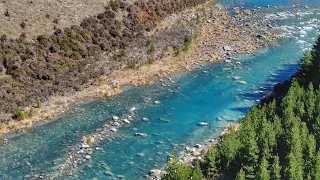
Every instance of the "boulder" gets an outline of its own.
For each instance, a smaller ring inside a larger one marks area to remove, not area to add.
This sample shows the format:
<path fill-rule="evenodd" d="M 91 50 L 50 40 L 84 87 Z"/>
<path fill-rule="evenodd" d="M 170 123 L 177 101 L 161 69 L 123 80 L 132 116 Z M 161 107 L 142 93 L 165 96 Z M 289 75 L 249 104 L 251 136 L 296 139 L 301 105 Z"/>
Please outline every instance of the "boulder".
<path fill-rule="evenodd" d="M 199 148 L 203 147 L 200 145 L 202 144 L 195 144 L 194 147 Z"/>
<path fill-rule="evenodd" d="M 147 137 L 147 134 L 145 133 L 135 133 L 135 136 Z"/>
<path fill-rule="evenodd" d="M 232 51 L 233 49 L 232 50 L 231 46 L 224 46 L 223 49 L 225 51 Z"/>
<path fill-rule="evenodd" d="M 112 116 L 113 120 L 118 120 L 120 118 L 117 116 L 113 116 L 113 118 Z"/>
<path fill-rule="evenodd" d="M 198 125 L 203 126 L 207 126 L 210 125 L 206 122 L 198 122 Z"/>
<path fill-rule="evenodd" d="M 136 110 L 135 106 L 134 108 L 133 106 L 130 110 L 130 112 L 132 112 Z"/>
<path fill-rule="evenodd" d="M 149 119 L 147 118 L 142 118 L 142 121 L 149 121 Z"/>
<path fill-rule="evenodd" d="M 85 143 L 82 143 L 81 146 L 81 148 L 85 149 L 90 147 L 89 146 L 89 145 Z"/>
<path fill-rule="evenodd" d="M 244 85 L 248 83 L 245 81 L 237 81 L 241 84 L 245 84 Z"/>
<path fill-rule="evenodd" d="M 161 104 L 161 102 L 159 101 L 154 101 L 155 104 Z"/>
<path fill-rule="evenodd" d="M 107 171 L 106 170 L 105 175 L 109 176 L 113 176 L 113 173 L 109 171 Z"/>
<path fill-rule="evenodd" d="M 114 125 L 119 127 L 120 125 L 120 123 L 118 122 L 114 122 Z"/>
<path fill-rule="evenodd" d="M 113 127 L 110 129 L 110 131 L 115 132 L 117 131 L 117 129 Z"/>
<path fill-rule="evenodd" d="M 128 124 L 130 124 L 130 121 L 128 119 L 124 119 L 123 121 Z"/>
<path fill-rule="evenodd" d="M 197 157 L 201 155 L 201 153 L 197 151 L 196 151 L 191 154 L 196 157 Z"/>
<path fill-rule="evenodd" d="M 86 155 L 85 158 L 86 159 L 88 160 L 92 158 L 91 157 L 90 155 Z"/>

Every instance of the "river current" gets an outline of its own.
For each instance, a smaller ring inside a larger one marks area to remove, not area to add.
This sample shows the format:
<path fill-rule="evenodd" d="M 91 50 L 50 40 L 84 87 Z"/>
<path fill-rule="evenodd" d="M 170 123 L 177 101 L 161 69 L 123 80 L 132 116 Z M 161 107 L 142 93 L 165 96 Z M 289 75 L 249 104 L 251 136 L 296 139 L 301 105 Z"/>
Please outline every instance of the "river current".
<path fill-rule="evenodd" d="M 144 179 L 144 175 L 151 169 L 163 167 L 171 154 L 175 152 L 179 153 L 187 146 L 197 143 L 201 144 L 208 139 L 216 139 L 228 124 L 241 119 L 257 100 L 273 89 L 274 84 L 288 79 L 295 73 L 300 58 L 305 50 L 312 47 L 319 33 L 317 29 L 320 27 L 320 13 L 318 0 L 283 1 L 269 0 L 222 1 L 222 5 L 232 7 L 238 6 L 247 9 L 255 9 L 267 14 L 267 18 L 271 20 L 273 26 L 282 31 L 281 38 L 264 49 L 261 49 L 254 54 L 237 56 L 231 63 L 203 64 L 191 72 L 177 74 L 169 79 L 163 79 L 150 86 L 140 87 L 125 87 L 122 94 L 109 98 L 79 103 L 73 106 L 70 111 L 56 120 L 45 124 L 40 124 L 24 133 L 12 134 L 7 136 L 10 144 L 0 147 L 0 179 L 23 179 L 29 175 L 40 175 L 57 171 L 69 146 L 77 145 L 81 137 L 93 133 L 113 116 L 120 116 L 126 114 L 134 106 L 137 110 L 137 116 L 135 122 L 120 129 L 116 138 L 99 144 L 104 150 L 96 152 L 91 155 L 91 160 L 77 168 L 76 176 L 63 176 L 56 179 L 118 179 L 123 178 L 133 180 Z M 138 132 L 148 133 L 148 137 L 137 137 L 133 135 Z M 209 122 L 209 126 L 203 127 L 196 124 L 201 121 Z M 112 172 L 115 176 L 107 176 L 105 171 Z M 149 119 L 148 123 L 140 120 L 145 117 Z M 239 83 L 238 77 L 247 84 Z M 234 65 L 238 60 L 242 66 Z M 156 105 L 154 101 L 161 101 Z M 301 4 L 293 8 L 297 3 Z"/>

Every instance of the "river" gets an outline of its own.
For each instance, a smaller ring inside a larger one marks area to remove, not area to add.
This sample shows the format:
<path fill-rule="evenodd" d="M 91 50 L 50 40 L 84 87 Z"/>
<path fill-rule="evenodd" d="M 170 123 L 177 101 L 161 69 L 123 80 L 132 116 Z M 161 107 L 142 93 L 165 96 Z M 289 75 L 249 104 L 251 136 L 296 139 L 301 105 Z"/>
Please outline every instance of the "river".
<path fill-rule="evenodd" d="M 23 179 L 27 175 L 31 174 L 36 176 L 57 171 L 69 146 L 77 145 L 81 137 L 93 133 L 114 115 L 120 116 L 127 113 L 133 107 L 137 107 L 137 115 L 135 122 L 119 130 L 116 138 L 111 141 L 106 141 L 98 145 L 105 150 L 95 152 L 88 163 L 77 168 L 76 176 L 64 176 L 56 179 L 116 179 L 124 176 L 128 179 L 136 180 L 140 179 L 152 169 L 163 167 L 171 154 L 182 150 L 193 143 L 202 143 L 207 139 L 217 138 L 223 129 L 231 122 L 241 119 L 256 101 L 272 89 L 274 84 L 285 80 L 295 73 L 298 62 L 305 49 L 312 47 L 318 35 L 317 29 L 320 25 L 320 10 L 313 7 L 320 5 L 318 0 L 294 1 L 286 0 L 282 1 L 268 0 L 223 1 L 222 5 L 231 7 L 236 6 L 252 9 L 260 7 L 271 21 L 273 26 L 282 30 L 282 38 L 268 47 L 250 55 L 243 55 L 235 57 L 242 65 L 237 67 L 234 63 L 204 64 L 191 72 L 175 74 L 170 80 L 164 79 L 152 85 L 143 87 L 125 87 L 122 94 L 109 98 L 79 103 L 73 106 L 69 112 L 50 123 L 40 124 L 24 133 L 11 134 L 7 136 L 10 144 L 0 147 L 0 179 Z M 138 132 L 148 133 L 148 137 L 137 137 L 133 135 Z M 210 126 L 204 127 L 196 125 L 201 121 L 208 121 Z M 233 78 L 237 76 L 248 84 L 242 84 Z M 105 171 L 112 172 L 115 176 L 106 176 Z M 296 3 L 302 4 L 297 8 L 291 8 Z M 148 118 L 149 122 L 140 121 L 144 117 Z M 155 104 L 154 101 L 160 101 L 162 104 Z M 305 4 L 311 8 L 304 8 Z M 265 8 L 268 4 L 271 7 Z"/>

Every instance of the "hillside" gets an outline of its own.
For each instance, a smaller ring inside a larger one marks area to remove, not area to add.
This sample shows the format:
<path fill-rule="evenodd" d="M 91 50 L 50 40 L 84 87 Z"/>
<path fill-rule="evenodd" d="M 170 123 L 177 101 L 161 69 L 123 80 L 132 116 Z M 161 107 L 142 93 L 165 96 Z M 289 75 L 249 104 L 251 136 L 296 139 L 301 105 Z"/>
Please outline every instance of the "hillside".
<path fill-rule="evenodd" d="M 199 48 L 186 58 L 189 62 L 185 71 L 196 65 L 192 61 L 203 56 L 202 61 L 216 61 L 236 53 L 251 53 L 256 49 L 275 39 L 275 30 L 268 26 L 267 22 L 257 15 L 252 16 L 248 11 L 232 17 L 228 15 L 224 9 L 219 7 L 201 6 L 212 1 L 200 0 L 175 1 L 149 0 L 129 2 L 114 0 L 108 3 L 101 12 L 97 9 L 97 14 L 93 14 L 91 5 L 87 13 L 77 16 L 82 21 L 75 21 L 73 26 L 71 20 L 64 25 L 54 27 L 53 33 L 49 30 L 39 32 L 30 40 L 31 35 L 26 33 L 18 38 L 9 38 L 14 36 L 9 33 L 2 35 L 0 39 L 0 98 L 0 133 L 7 132 L 31 125 L 33 121 L 21 121 L 37 117 L 37 121 L 55 118 L 58 112 L 64 112 L 68 102 L 75 101 L 63 99 L 57 103 L 50 102 L 57 97 L 72 97 L 79 92 L 85 92 L 85 97 L 91 97 L 92 89 L 96 90 L 103 85 L 113 88 L 112 93 L 104 90 L 95 93 L 92 97 L 104 97 L 119 91 L 120 87 L 126 85 L 146 85 L 149 79 L 165 75 L 177 71 L 172 64 L 181 62 L 193 45 L 197 44 Z M 165 62 L 160 66 L 155 66 L 152 73 L 138 72 L 141 67 L 156 64 L 161 61 Z M 159 67 L 167 67 L 168 72 L 159 71 Z M 60 10 L 64 12 L 63 7 L 69 8 L 66 1 Z M 222 48 L 227 45 L 231 47 L 231 51 Z M 247 22 L 252 22 L 255 26 L 246 26 Z M 162 60 L 172 58 L 169 64 Z M 128 74 L 128 70 L 135 70 L 135 73 Z M 49 20 L 46 28 L 51 26 Z M 141 74 L 147 74 L 142 79 Z"/>

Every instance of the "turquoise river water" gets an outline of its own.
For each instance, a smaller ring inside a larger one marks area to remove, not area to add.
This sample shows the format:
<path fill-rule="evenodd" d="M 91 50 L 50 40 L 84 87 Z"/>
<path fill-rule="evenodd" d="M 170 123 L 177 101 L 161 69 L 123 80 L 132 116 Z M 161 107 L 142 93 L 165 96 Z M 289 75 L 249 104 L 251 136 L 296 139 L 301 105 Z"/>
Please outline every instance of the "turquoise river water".
<path fill-rule="evenodd" d="M 169 86 L 163 87 L 161 81 L 146 87 L 125 87 L 123 94 L 114 97 L 75 104 L 68 113 L 49 123 L 41 124 L 23 133 L 12 134 L 7 136 L 9 144 L 0 146 L 0 179 L 24 179 L 26 175 L 45 174 L 57 171 L 59 165 L 69 146 L 76 145 L 83 136 L 93 133 L 114 115 L 120 116 L 127 113 L 132 107 L 136 107 L 138 114 L 135 123 L 120 129 L 116 138 L 111 141 L 102 142 L 99 146 L 106 150 L 93 153 L 91 161 L 77 169 L 76 176 L 57 177 L 56 179 L 117 179 L 116 176 L 110 177 L 105 174 L 106 169 L 116 175 L 122 175 L 129 179 L 136 180 L 140 179 L 152 169 L 164 166 L 170 154 L 181 151 L 192 143 L 200 143 L 209 138 L 217 138 L 223 129 L 231 122 L 241 119 L 256 101 L 272 89 L 274 84 L 285 80 L 295 73 L 298 62 L 305 49 L 312 47 L 318 35 L 317 30 L 320 26 L 320 10 L 315 7 L 320 5 L 318 0 L 295 1 L 285 0 L 281 1 L 269 0 L 240 0 L 220 3 L 225 6 L 239 6 L 252 9 L 259 6 L 271 21 L 273 26 L 283 31 L 281 40 L 251 55 L 242 55 L 235 58 L 242 63 L 239 69 L 234 63 L 205 64 L 190 72 L 177 74 L 173 76 Z M 142 132 L 150 135 L 144 138 L 132 136 L 137 132 Z M 208 121 L 210 126 L 204 127 L 196 125 L 200 121 Z M 244 85 L 232 78 L 238 76 L 248 83 Z M 293 4 L 301 3 L 300 8 L 291 8 Z M 149 122 L 140 121 L 144 117 L 150 118 Z M 159 101 L 162 103 L 157 105 L 153 101 Z M 171 122 L 160 121 L 164 118 Z M 136 156 L 142 152 L 145 156 Z M 308 4 L 309 10 L 303 7 Z M 221 116 L 225 120 L 217 120 Z M 263 8 L 267 5 L 272 5 L 268 8 Z M 151 102 L 145 100 L 151 98 Z"/>

